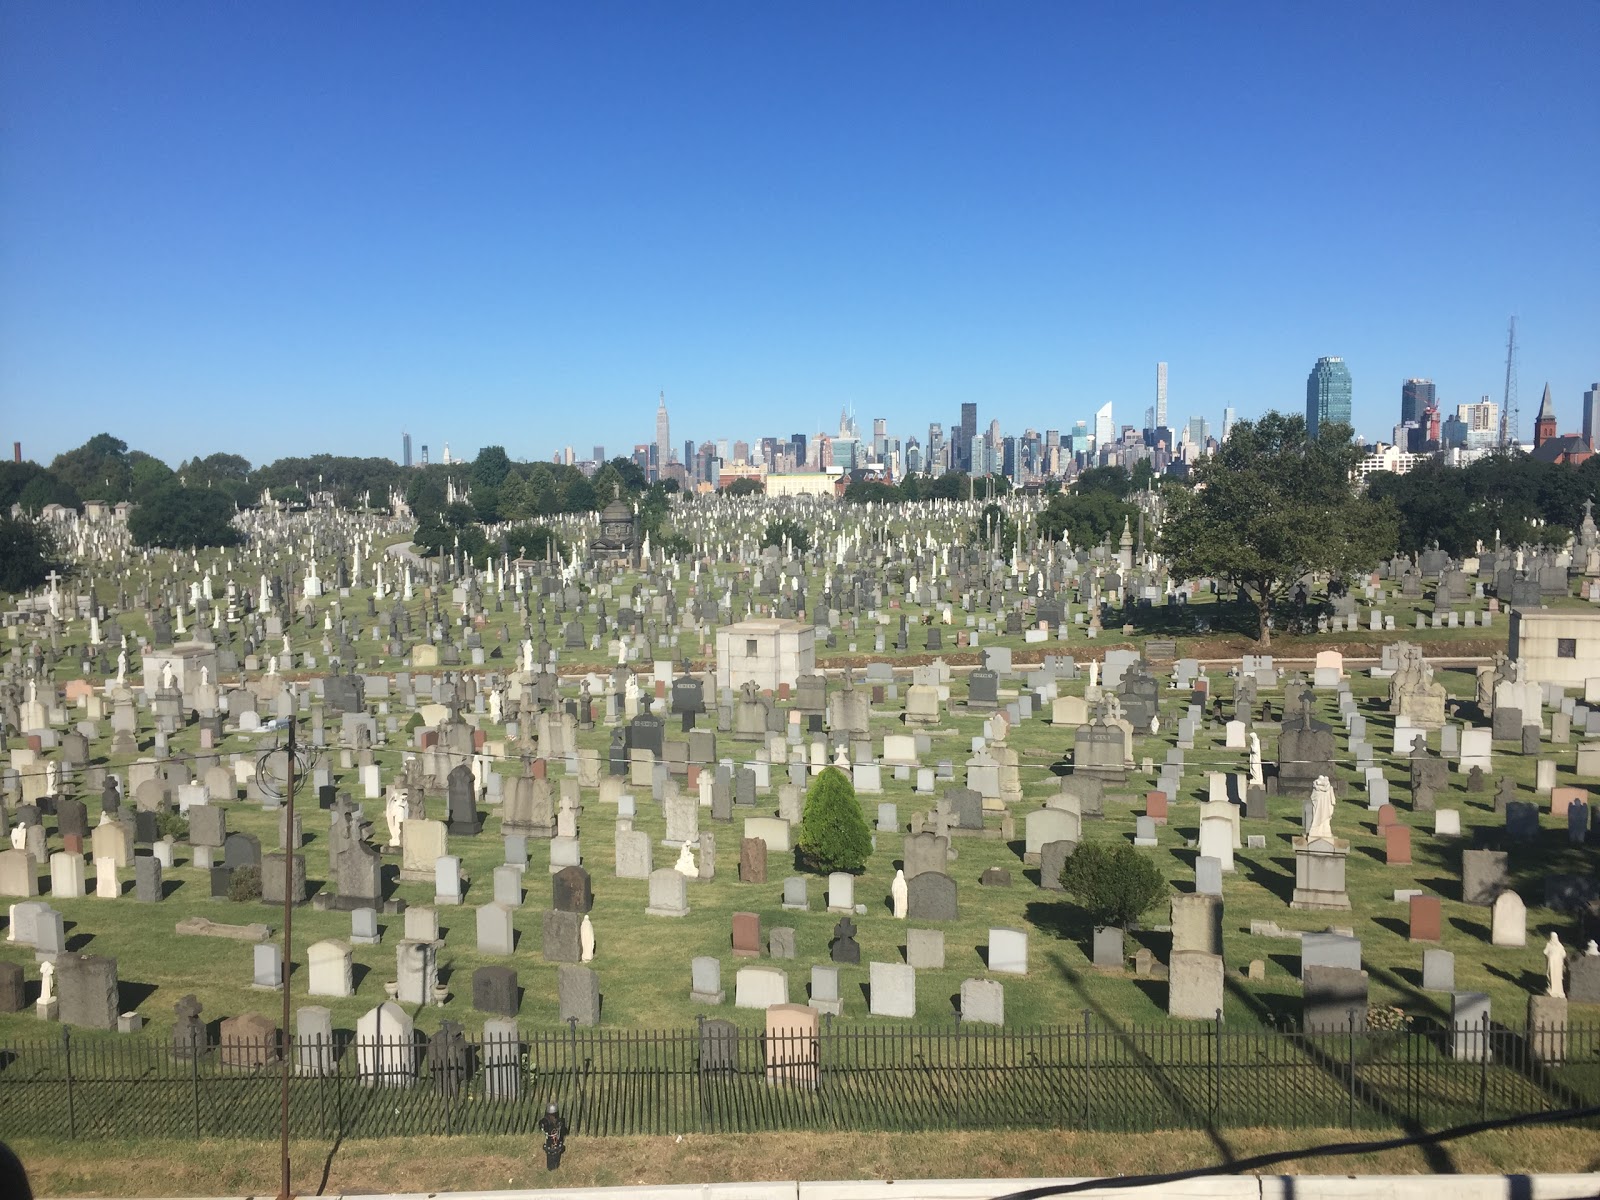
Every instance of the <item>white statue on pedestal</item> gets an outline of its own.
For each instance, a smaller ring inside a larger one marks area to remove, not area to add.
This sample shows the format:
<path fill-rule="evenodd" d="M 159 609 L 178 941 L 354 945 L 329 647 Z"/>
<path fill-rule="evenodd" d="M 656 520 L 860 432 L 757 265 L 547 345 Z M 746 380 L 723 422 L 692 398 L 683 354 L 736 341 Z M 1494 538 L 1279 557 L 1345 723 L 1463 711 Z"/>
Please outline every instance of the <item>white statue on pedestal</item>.
<path fill-rule="evenodd" d="M 1258 787 L 1265 787 L 1262 754 L 1259 735 L 1253 729 L 1249 735 L 1249 781 L 1251 786 Z"/>
<path fill-rule="evenodd" d="M 402 824 L 409 814 L 409 804 L 406 789 L 402 786 L 396 786 L 391 789 L 385 808 L 385 818 L 389 833 L 389 846 L 397 847 L 401 845 Z"/>
<path fill-rule="evenodd" d="M 40 994 L 37 1003 L 41 1006 L 48 1005 L 53 999 L 53 977 L 56 969 L 54 963 L 47 960 L 40 964 L 41 986 Z"/>
<path fill-rule="evenodd" d="M 176 677 L 171 661 L 167 660 L 163 665 L 160 680 L 160 685 L 162 690 L 171 690 L 174 686 Z"/>
<path fill-rule="evenodd" d="M 10 829 L 10 839 L 12 848 L 16 850 L 25 850 L 27 843 L 27 826 L 19 824 Z"/>
<path fill-rule="evenodd" d="M 116 685 L 120 687 L 125 685 L 128 665 L 128 656 L 125 648 L 118 651 L 117 666 Z"/>
<path fill-rule="evenodd" d="M 595 935 L 593 925 L 589 915 L 585 913 L 580 928 L 580 962 L 592 962 L 595 955 Z"/>
<path fill-rule="evenodd" d="M 898 869 L 891 885 L 891 895 L 894 917 L 898 919 L 906 919 L 908 903 L 908 884 L 905 878 L 903 869 Z"/>
<path fill-rule="evenodd" d="M 673 868 L 679 873 L 690 879 L 697 879 L 699 874 L 690 843 L 686 842 L 681 845 L 679 857 Z"/>
<path fill-rule="evenodd" d="M 1331 821 L 1336 800 L 1332 784 L 1326 776 L 1318 776 L 1304 807 L 1305 838 L 1310 839 L 1322 838 L 1332 840 Z"/>
<path fill-rule="evenodd" d="M 1548 981 L 1546 995 L 1553 998 L 1565 998 L 1564 979 L 1566 960 L 1565 950 L 1556 932 L 1551 931 L 1543 952 L 1545 958 Z"/>

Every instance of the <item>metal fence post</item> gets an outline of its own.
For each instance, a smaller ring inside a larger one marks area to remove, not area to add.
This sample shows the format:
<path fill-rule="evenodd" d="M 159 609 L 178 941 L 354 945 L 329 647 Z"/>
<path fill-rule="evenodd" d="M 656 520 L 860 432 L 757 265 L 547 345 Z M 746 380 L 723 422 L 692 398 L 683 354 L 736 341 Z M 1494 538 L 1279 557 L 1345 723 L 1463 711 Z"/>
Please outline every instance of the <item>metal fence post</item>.
<path fill-rule="evenodd" d="M 1481 1018 L 1480 1073 L 1480 1120 L 1487 1119 L 1487 1092 L 1489 1060 L 1491 1051 L 1490 1046 L 1490 1015 L 1486 1011 Z"/>
<path fill-rule="evenodd" d="M 337 1054 L 334 1040 L 331 1035 L 327 1041 L 328 1064 L 332 1069 L 335 1091 L 335 1138 L 343 1138 L 345 1131 L 343 1118 L 342 1097 L 342 1065 Z M 322 1039 L 319 1033 L 319 1045 Z"/>
<path fill-rule="evenodd" d="M 1083 1079 L 1082 1124 L 1084 1128 L 1092 1128 L 1092 1112 L 1091 1089 L 1093 1076 L 1092 1065 L 1092 1045 L 1091 1010 L 1086 1007 L 1083 1011 L 1084 1046 L 1083 1051 Z"/>
<path fill-rule="evenodd" d="M 191 1029 L 190 1042 L 191 1080 L 194 1122 L 194 1134 L 197 1139 L 201 1136 L 201 1110 L 199 1076 L 199 1039 L 195 1032 Z"/>
<path fill-rule="evenodd" d="M 1223 1022 L 1222 1011 L 1219 1007 L 1216 1011 L 1214 1022 L 1213 1056 L 1214 1064 L 1214 1094 L 1212 1110 L 1212 1118 L 1216 1121 L 1222 1110 L 1222 1031 Z"/>
<path fill-rule="evenodd" d="M 1349 1080 L 1347 1122 L 1349 1128 L 1355 1129 L 1356 1093 L 1356 1010 L 1352 1008 L 1347 1012 L 1348 1026 L 1347 1036 Z"/>
<path fill-rule="evenodd" d="M 69 1124 L 69 1137 L 76 1138 L 75 1110 L 70 1033 L 70 1027 L 63 1025 L 62 1030 L 62 1038 L 65 1057 L 65 1065 L 67 1100 Z"/>

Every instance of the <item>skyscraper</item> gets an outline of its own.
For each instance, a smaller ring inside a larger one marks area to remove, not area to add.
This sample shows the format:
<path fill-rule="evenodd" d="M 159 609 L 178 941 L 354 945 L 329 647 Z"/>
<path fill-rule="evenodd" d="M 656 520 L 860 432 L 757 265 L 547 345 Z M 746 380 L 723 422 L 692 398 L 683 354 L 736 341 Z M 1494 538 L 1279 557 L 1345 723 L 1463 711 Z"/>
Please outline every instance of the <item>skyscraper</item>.
<path fill-rule="evenodd" d="M 1583 438 L 1592 450 L 1596 449 L 1595 440 L 1600 434 L 1600 383 L 1596 383 L 1589 389 L 1585 391 L 1582 409 L 1583 415 Z"/>
<path fill-rule="evenodd" d="M 409 432 L 403 432 L 402 437 L 402 466 L 409 469 L 412 465 L 412 441 Z"/>
<path fill-rule="evenodd" d="M 1157 369 L 1156 402 L 1155 406 L 1154 423 L 1156 428 L 1166 427 L 1167 421 L 1167 398 L 1168 366 L 1167 362 L 1158 362 Z"/>
<path fill-rule="evenodd" d="M 1096 411 L 1094 434 L 1097 452 L 1101 447 L 1111 444 L 1115 439 L 1115 433 L 1112 402 L 1108 401 Z"/>
<path fill-rule="evenodd" d="M 1435 407 L 1435 386 L 1431 380 L 1423 379 L 1408 379 L 1403 383 L 1402 393 L 1401 424 L 1416 424 L 1421 422 L 1422 415 L 1428 408 Z"/>
<path fill-rule="evenodd" d="M 1322 426 L 1331 423 L 1349 424 L 1351 420 L 1352 383 L 1350 374 L 1341 356 L 1326 356 L 1318 359 L 1307 380 L 1306 419 L 1308 434 L 1313 437 L 1319 436 Z"/>
<path fill-rule="evenodd" d="M 656 417 L 656 431 L 657 471 L 662 472 L 670 461 L 671 454 L 669 417 L 665 403 L 663 390 L 660 395 Z M 660 478 L 659 474 L 654 478 Z"/>
<path fill-rule="evenodd" d="M 960 457 L 953 460 L 951 465 L 954 469 L 971 472 L 973 463 L 973 444 L 976 438 L 977 420 L 977 403 L 963 403 L 961 407 L 961 422 L 957 430 L 952 432 L 959 433 L 959 438 L 952 437 L 952 449 Z"/>

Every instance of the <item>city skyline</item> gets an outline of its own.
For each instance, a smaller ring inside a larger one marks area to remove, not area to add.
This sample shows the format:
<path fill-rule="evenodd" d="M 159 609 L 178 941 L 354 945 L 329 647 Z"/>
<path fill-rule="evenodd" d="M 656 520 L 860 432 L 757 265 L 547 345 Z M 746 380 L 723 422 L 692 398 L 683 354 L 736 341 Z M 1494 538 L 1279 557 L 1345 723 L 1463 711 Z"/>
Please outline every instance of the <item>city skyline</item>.
<path fill-rule="evenodd" d="M 1600 295 L 1589 278 L 1599 247 L 1600 144 L 1585 52 L 1600 36 L 1600 8 L 1349 7 L 1337 15 L 1270 6 L 1153 11 L 935 6 L 910 23 L 897 7 L 826 5 L 799 12 L 622 6 L 614 14 L 557 6 L 490 4 L 457 15 L 363 5 L 248 10 L 179 2 L 158 7 L 12 5 L 0 11 L 0 168 L 14 183 L 0 197 L 7 267 L 0 275 L 0 432 L 43 461 L 105 429 L 171 462 L 225 448 L 268 460 L 319 447 L 392 458 L 397 425 L 433 447 L 503 445 L 514 458 L 545 459 L 559 446 L 652 441 L 634 411 L 665 386 L 678 436 L 753 436 L 752 413 L 783 429 L 826 429 L 840 406 L 884 418 L 903 435 L 952 419 L 969 400 L 1008 430 L 1070 428 L 1106 404 L 1136 427 L 1154 401 L 1149 364 L 1169 362 L 1169 425 L 1299 409 L 1306 363 L 1339 355 L 1354 373 L 1353 425 L 1371 441 L 1390 437 L 1402 380 L 1432 379 L 1442 412 L 1502 393 L 1506 318 L 1518 315 L 1520 387 L 1535 396 L 1548 379 L 1565 429 L 1579 427 L 1581 396 L 1600 372 Z"/>

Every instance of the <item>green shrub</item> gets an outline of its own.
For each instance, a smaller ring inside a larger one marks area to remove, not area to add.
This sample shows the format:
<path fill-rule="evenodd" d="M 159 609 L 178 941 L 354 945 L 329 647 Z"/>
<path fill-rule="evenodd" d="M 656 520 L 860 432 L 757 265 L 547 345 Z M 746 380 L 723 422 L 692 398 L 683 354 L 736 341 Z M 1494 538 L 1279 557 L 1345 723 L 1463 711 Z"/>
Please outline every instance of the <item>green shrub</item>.
<path fill-rule="evenodd" d="M 799 830 L 797 846 L 806 866 L 820 872 L 858 872 L 864 867 L 872 849 L 871 836 L 851 782 L 840 770 L 829 766 L 815 778 L 808 791 Z"/>
<path fill-rule="evenodd" d="M 187 839 L 189 831 L 189 824 L 186 818 L 179 812 L 175 810 L 166 810 L 158 813 L 156 822 L 158 834 L 162 837 L 169 837 L 176 841 L 181 841 Z"/>
<path fill-rule="evenodd" d="M 1096 924 L 1125 928 L 1167 896 L 1168 886 L 1156 863 L 1129 844 L 1108 845 L 1101 842 L 1083 842 L 1066 861 L 1061 871 L 1060 882 L 1065 890 Z"/>
<path fill-rule="evenodd" d="M 261 869 L 256 866 L 245 866 L 233 869 L 230 877 L 228 897 L 230 901 L 241 902 L 259 900 L 262 894 Z"/>

